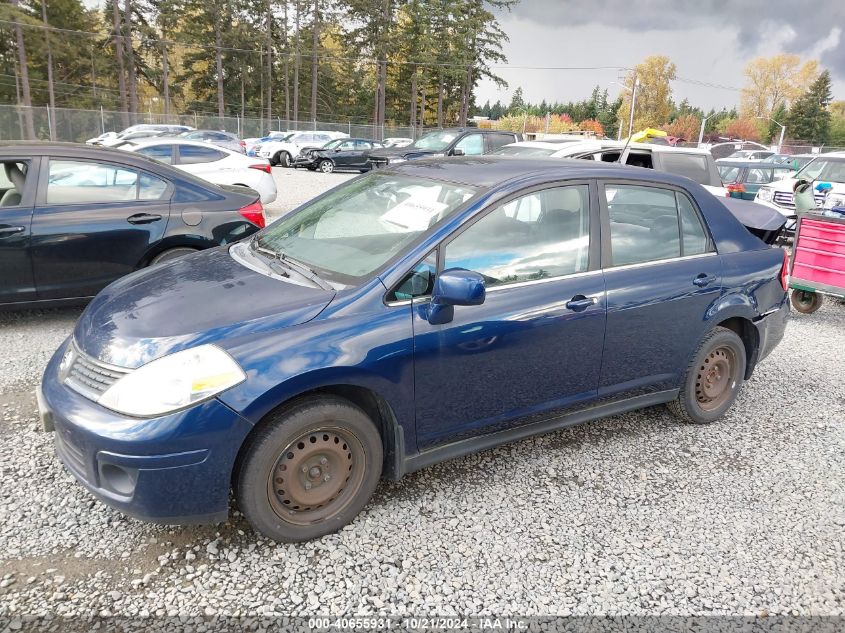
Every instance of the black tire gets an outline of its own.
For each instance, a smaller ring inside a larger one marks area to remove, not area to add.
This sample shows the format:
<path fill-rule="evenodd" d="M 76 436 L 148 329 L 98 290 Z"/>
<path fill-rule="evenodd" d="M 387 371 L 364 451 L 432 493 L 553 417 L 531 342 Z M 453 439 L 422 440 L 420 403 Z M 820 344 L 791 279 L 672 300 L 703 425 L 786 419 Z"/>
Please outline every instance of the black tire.
<path fill-rule="evenodd" d="M 811 314 L 817 311 L 823 303 L 823 295 L 815 292 L 793 289 L 790 294 L 790 300 L 793 307 L 797 312 L 804 314 Z"/>
<path fill-rule="evenodd" d="M 271 166 L 277 166 L 279 165 L 280 157 L 280 152 L 278 152 L 269 158 L 269 162 Z"/>
<path fill-rule="evenodd" d="M 291 155 L 285 151 L 281 151 L 277 153 L 277 164 L 287 168 L 291 167 L 292 159 Z"/>
<path fill-rule="evenodd" d="M 198 249 L 187 247 L 176 247 L 164 251 L 155 256 L 150 262 L 149 266 L 152 266 L 179 258 L 197 252 Z"/>
<path fill-rule="evenodd" d="M 298 542 L 312 539 L 337 531 L 352 521 L 368 502 L 378 483 L 382 469 L 383 449 L 379 434 L 372 420 L 359 408 L 347 401 L 336 397 L 320 397 L 302 401 L 271 416 L 262 423 L 243 449 L 235 479 L 235 493 L 240 509 L 256 531 L 279 542 Z"/>
<path fill-rule="evenodd" d="M 717 326 L 706 335 L 699 345 L 685 373 L 681 389 L 676 400 L 667 404 L 670 411 L 683 422 L 702 424 L 712 422 L 722 417 L 733 405 L 743 384 L 747 362 L 745 346 L 739 336 L 731 330 Z"/>
<path fill-rule="evenodd" d="M 335 168 L 334 162 L 328 159 L 324 159 L 319 162 L 318 167 L 319 171 L 323 173 L 332 173 Z"/>

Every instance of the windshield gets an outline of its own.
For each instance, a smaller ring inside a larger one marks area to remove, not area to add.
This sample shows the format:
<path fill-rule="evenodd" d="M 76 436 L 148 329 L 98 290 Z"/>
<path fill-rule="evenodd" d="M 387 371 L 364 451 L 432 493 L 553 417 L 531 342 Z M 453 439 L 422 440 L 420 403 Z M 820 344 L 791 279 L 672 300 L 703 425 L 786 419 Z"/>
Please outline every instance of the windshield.
<path fill-rule="evenodd" d="M 322 146 L 321 149 L 333 149 L 339 145 L 347 139 L 341 138 L 342 139 L 337 139 L 329 141 Z"/>
<path fill-rule="evenodd" d="M 476 193 L 475 188 L 439 181 L 373 172 L 344 184 L 302 207 L 299 211 L 272 224 L 256 236 L 258 246 L 292 258 L 314 269 L 320 276 L 343 283 L 354 283 L 378 270 L 403 248 L 453 212 Z"/>
<path fill-rule="evenodd" d="M 809 180 L 828 181 L 840 183 L 845 183 L 845 158 L 827 158 L 819 157 L 804 166 L 794 177 Z"/>
<path fill-rule="evenodd" d="M 533 156 L 549 156 L 554 153 L 556 149 L 514 145 L 506 145 L 495 150 L 489 153 L 495 155 L 510 155 Z"/>
<path fill-rule="evenodd" d="M 430 133 L 414 142 L 410 147 L 418 149 L 436 151 L 442 151 L 458 136 L 458 132 L 452 132 L 440 131 Z"/>

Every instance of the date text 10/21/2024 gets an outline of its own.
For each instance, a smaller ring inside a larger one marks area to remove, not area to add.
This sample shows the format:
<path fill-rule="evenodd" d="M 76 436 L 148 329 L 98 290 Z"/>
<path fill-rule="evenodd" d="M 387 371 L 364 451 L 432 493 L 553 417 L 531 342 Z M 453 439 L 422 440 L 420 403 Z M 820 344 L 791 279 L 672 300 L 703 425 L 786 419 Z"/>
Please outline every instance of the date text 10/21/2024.
<path fill-rule="evenodd" d="M 329 617 L 321 618 L 309 618 L 308 625 L 310 629 L 320 631 L 353 630 L 431 630 L 491 631 L 495 630 L 510 631 L 521 631 L 529 629 L 527 621 L 513 618 L 481 617 L 404 617 L 400 618 L 382 617 Z"/>

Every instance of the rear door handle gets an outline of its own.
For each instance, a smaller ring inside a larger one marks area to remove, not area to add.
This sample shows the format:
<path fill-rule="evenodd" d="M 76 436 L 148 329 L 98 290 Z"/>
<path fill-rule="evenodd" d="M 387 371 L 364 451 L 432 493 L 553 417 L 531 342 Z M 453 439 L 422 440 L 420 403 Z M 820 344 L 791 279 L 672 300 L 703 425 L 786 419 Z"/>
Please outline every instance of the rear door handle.
<path fill-rule="evenodd" d="M 717 280 L 714 275 L 709 275 L 702 273 L 695 277 L 692 283 L 699 287 L 705 287 L 710 284 Z"/>
<path fill-rule="evenodd" d="M 162 216 L 157 214 L 150 214 L 140 213 L 131 216 L 127 218 L 127 221 L 132 224 L 146 224 L 158 221 L 162 219 Z"/>
<path fill-rule="evenodd" d="M 570 310 L 580 312 L 597 303 L 597 298 L 593 297 L 587 297 L 579 293 L 566 303 L 565 307 Z"/>
<path fill-rule="evenodd" d="M 6 236 L 23 232 L 27 229 L 23 226 L 5 226 L 0 228 L 0 237 Z"/>

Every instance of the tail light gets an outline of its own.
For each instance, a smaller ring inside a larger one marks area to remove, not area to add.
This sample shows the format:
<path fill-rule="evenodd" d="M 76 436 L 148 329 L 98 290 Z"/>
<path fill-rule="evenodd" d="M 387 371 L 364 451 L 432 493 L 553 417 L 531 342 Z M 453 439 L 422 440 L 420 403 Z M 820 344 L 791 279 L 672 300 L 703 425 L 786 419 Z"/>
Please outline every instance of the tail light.
<path fill-rule="evenodd" d="M 249 166 L 249 168 L 256 169 L 264 172 L 268 174 L 272 174 L 272 169 L 270 163 L 263 163 L 259 164 L 254 164 Z"/>
<path fill-rule="evenodd" d="M 246 142 L 244 140 L 240 140 L 239 143 L 241 147 L 246 148 Z"/>
<path fill-rule="evenodd" d="M 264 209 L 259 199 L 239 209 L 239 213 L 247 220 L 260 228 L 264 228 L 266 225 L 266 221 L 264 213 Z"/>
<path fill-rule="evenodd" d="M 725 186 L 729 194 L 734 192 L 739 193 L 745 193 L 746 190 L 743 183 L 730 183 Z"/>
<path fill-rule="evenodd" d="M 782 287 L 784 291 L 787 291 L 789 287 L 790 276 L 789 273 L 789 256 L 787 250 L 782 248 L 783 252 L 783 261 L 781 270 L 780 275 L 780 282 Z"/>

